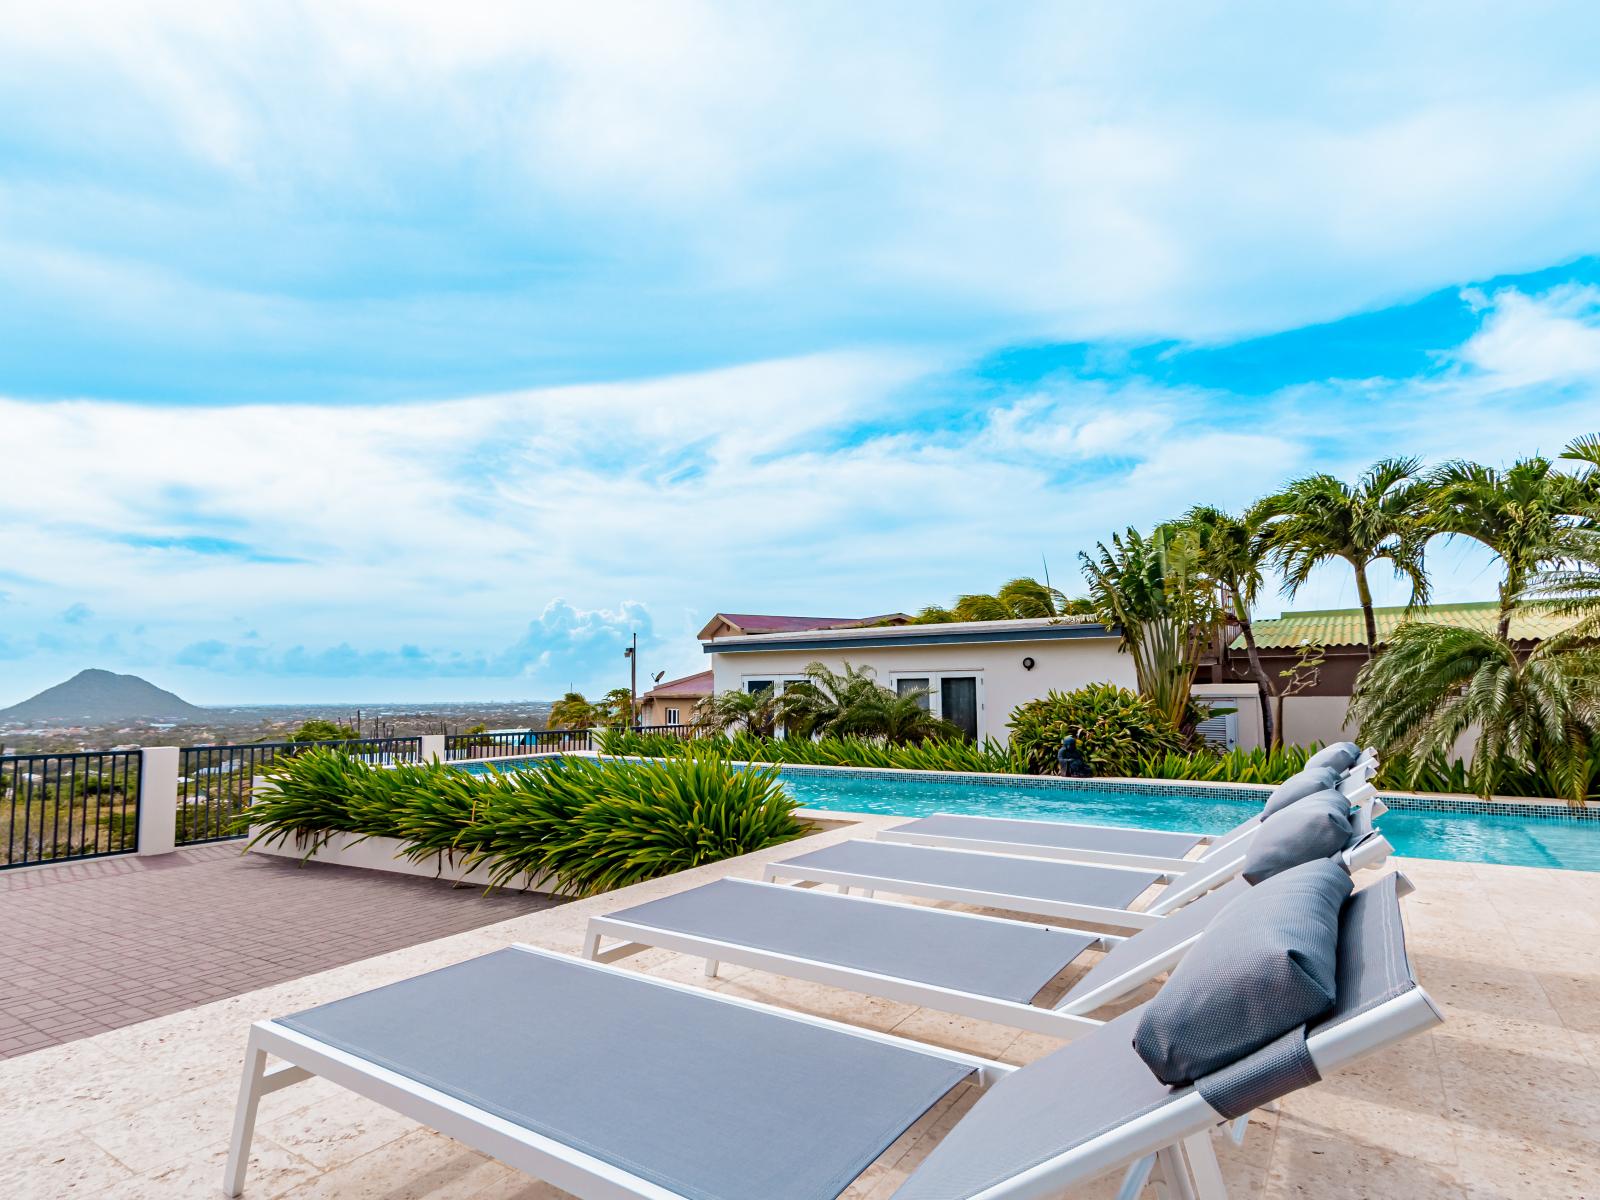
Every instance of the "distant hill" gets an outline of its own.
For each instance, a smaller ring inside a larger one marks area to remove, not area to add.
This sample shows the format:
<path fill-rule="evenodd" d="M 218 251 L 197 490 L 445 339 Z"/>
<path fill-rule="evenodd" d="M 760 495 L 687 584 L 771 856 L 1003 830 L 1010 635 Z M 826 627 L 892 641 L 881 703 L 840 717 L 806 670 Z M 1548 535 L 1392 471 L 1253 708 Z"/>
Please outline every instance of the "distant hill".
<path fill-rule="evenodd" d="M 98 669 L 86 669 L 71 678 L 11 707 L 0 710 L 0 722 L 83 724 L 97 724 L 118 721 L 178 722 L 210 717 L 207 710 L 195 706 L 137 676 L 118 674 Z"/>

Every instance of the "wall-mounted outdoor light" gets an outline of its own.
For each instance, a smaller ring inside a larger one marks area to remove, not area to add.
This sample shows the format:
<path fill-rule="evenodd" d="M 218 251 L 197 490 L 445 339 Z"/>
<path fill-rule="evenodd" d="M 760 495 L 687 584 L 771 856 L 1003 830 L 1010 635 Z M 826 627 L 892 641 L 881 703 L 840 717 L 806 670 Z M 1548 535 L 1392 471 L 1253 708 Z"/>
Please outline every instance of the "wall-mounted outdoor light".
<path fill-rule="evenodd" d="M 1030 671 L 1035 667 L 1035 659 L 1031 656 L 1022 658 L 1022 665 L 1024 669 Z"/>

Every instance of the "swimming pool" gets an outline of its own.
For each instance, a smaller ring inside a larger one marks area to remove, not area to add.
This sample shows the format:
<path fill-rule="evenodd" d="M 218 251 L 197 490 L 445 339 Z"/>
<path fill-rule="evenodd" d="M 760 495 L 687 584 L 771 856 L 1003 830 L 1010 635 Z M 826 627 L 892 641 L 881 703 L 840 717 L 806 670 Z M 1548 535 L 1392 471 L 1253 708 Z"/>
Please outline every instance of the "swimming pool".
<path fill-rule="evenodd" d="M 993 779 L 925 778 L 887 772 L 783 769 L 784 786 L 807 807 L 844 811 L 915 816 L 944 812 L 1222 833 L 1259 810 L 1266 788 L 1190 788 L 1169 784 L 1113 784 L 1043 778 Z M 1600 871 L 1600 821 L 1569 816 L 1449 810 L 1417 806 L 1418 798 L 1396 796 L 1378 824 L 1399 855 L 1462 861 Z"/>
<path fill-rule="evenodd" d="M 1267 789 L 1255 787 L 1198 787 L 1172 783 L 1126 783 L 1025 776 L 962 776 L 870 770 L 785 767 L 780 771 L 784 787 L 806 807 L 837 811 L 912 816 L 943 812 L 1221 833 L 1258 811 Z M 1398 854 L 1414 857 L 1600 872 L 1600 814 L 1570 814 L 1562 805 L 1496 806 L 1438 798 L 1394 796 L 1378 825 Z M 537 765 L 541 759 L 453 764 L 472 772 Z"/>

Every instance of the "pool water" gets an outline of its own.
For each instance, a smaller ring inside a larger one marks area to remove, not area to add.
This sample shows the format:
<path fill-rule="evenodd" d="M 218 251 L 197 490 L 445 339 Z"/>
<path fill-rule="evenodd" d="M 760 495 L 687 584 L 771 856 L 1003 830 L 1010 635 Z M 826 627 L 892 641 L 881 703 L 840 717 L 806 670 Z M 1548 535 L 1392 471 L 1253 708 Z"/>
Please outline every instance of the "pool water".
<path fill-rule="evenodd" d="M 1154 784 L 1145 792 L 1133 785 L 1096 788 L 1093 783 L 1030 781 L 1020 785 L 983 780 L 795 767 L 780 770 L 783 785 L 804 807 L 847 812 L 918 816 L 941 812 L 1116 825 L 1216 834 L 1225 832 L 1260 810 L 1261 800 L 1240 795 L 1264 796 L 1259 789 L 1253 793 Z M 1390 807 L 1377 824 L 1399 856 L 1600 872 L 1600 820 L 1408 807 Z M 537 766 L 548 758 L 455 764 L 472 773 Z"/>
<path fill-rule="evenodd" d="M 998 785 L 979 781 L 911 778 L 882 774 L 783 770 L 784 787 L 807 807 L 840 811 L 915 816 L 943 812 L 1031 819 L 1048 819 L 1217 834 L 1228 830 L 1259 810 L 1260 801 L 1222 798 L 1201 789 L 1178 793 L 1104 789 Z M 1392 807 L 1377 824 L 1398 855 L 1509 865 L 1600 871 L 1600 821 Z"/>

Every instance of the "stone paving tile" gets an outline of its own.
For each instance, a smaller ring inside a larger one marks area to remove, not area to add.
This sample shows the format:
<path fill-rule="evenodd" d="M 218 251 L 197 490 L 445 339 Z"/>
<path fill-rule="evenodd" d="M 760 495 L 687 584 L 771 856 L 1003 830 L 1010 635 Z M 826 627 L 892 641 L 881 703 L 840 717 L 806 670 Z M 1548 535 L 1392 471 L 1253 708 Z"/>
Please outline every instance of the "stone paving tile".
<path fill-rule="evenodd" d="M 160 857 L 123 857 L 0 873 L 0 902 L 6 927 L 0 945 L 0 1059 L 15 1057 L 67 1042 L 549 907 L 551 897 L 455 888 L 441 881 L 242 853 L 239 842 L 194 846 Z"/>

